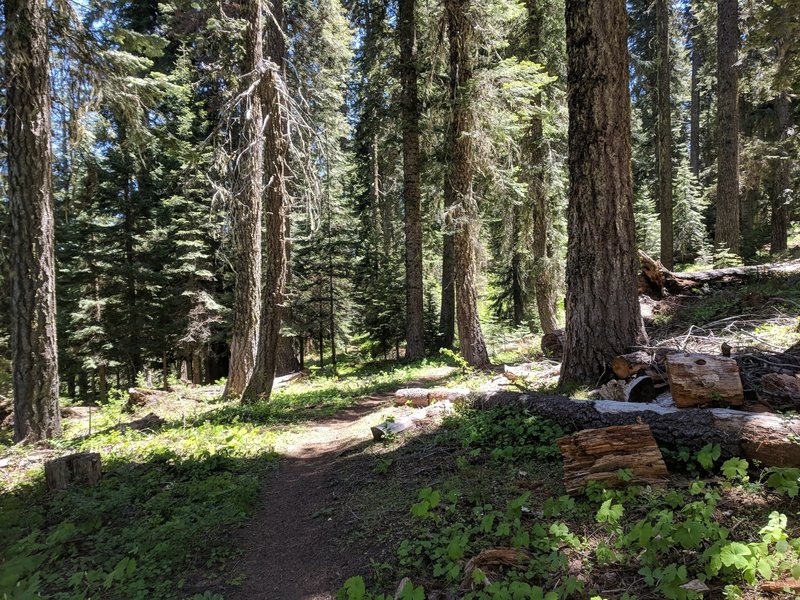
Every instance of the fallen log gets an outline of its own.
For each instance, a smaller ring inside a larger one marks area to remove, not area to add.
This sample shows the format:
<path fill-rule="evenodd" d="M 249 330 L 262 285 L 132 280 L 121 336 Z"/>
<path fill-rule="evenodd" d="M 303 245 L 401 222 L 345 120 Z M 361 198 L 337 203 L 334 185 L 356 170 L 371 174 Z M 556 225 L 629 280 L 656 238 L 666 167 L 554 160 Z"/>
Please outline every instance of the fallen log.
<path fill-rule="evenodd" d="M 388 435 L 396 435 L 412 427 L 430 419 L 438 414 L 446 414 L 451 410 L 452 406 L 449 400 L 445 399 L 444 400 L 420 409 L 409 415 L 392 420 L 388 420 L 376 426 L 371 427 L 371 431 L 373 436 L 374 441 L 378 441 Z"/>
<path fill-rule="evenodd" d="M 669 474 L 660 451 L 648 425 L 644 424 L 633 424 L 583 430 L 571 435 L 560 438 L 556 441 L 563 458 L 563 480 L 566 491 L 570 493 L 583 489 L 590 481 L 597 481 L 605 487 L 618 487 L 627 482 L 619 477 L 619 470 L 628 470 L 631 476 L 630 482 L 653 486 L 662 484 Z"/>
<path fill-rule="evenodd" d="M 466 398 L 469 394 L 471 390 L 464 388 L 406 388 L 395 391 L 395 404 L 399 406 L 403 405 L 410 404 L 418 408 L 425 407 L 439 400 L 447 400 L 454 401 Z"/>
<path fill-rule="evenodd" d="M 744 404 L 744 393 L 738 365 L 734 359 L 695 353 L 675 353 L 667 356 L 666 361 L 668 379 L 673 400 L 678 407 L 683 408 L 713 404 L 720 405 L 740 406 Z"/>
<path fill-rule="evenodd" d="M 794 593 L 800 592 L 800 579 L 791 578 L 775 581 L 765 581 L 761 582 L 760 587 L 761 591 L 768 594 L 775 594 L 788 592 L 795 598 Z"/>
<path fill-rule="evenodd" d="M 167 396 L 169 392 L 163 390 L 159 390 L 146 388 L 129 388 L 128 393 L 128 398 L 124 407 L 127 412 L 133 412 L 136 407 L 140 407 L 160 400 Z"/>
<path fill-rule="evenodd" d="M 593 399 L 604 400 L 611 400 L 625 402 L 652 402 L 657 396 L 655 385 L 652 378 L 648 376 L 641 376 L 635 378 L 628 382 L 621 380 L 611 380 L 594 392 L 590 392 L 589 397 Z"/>
<path fill-rule="evenodd" d="M 542 336 L 541 343 L 541 348 L 545 357 L 560 361 L 563 357 L 564 341 L 564 331 L 559 329 Z"/>
<path fill-rule="evenodd" d="M 678 294 L 687 293 L 704 284 L 715 285 L 733 283 L 743 283 L 773 277 L 782 277 L 800 273 L 800 259 L 783 262 L 759 265 L 713 269 L 693 272 L 672 272 L 666 269 L 657 261 L 640 251 L 641 270 L 639 277 L 639 292 L 657 299 L 663 298 L 666 294 Z"/>
<path fill-rule="evenodd" d="M 513 567 L 525 564 L 532 559 L 528 551 L 522 548 L 502 547 L 485 549 L 468 561 L 465 566 L 460 589 L 465 590 L 471 589 L 473 582 L 472 575 L 475 569 L 480 569 L 486 571 L 502 566 Z"/>
<path fill-rule="evenodd" d="M 800 409 L 800 377 L 785 374 L 775 373 L 767 373 L 761 379 L 762 390 L 758 394 L 758 400 L 777 410 Z"/>
<path fill-rule="evenodd" d="M 44 465 L 45 479 L 48 490 L 59 490 L 67 488 L 72 483 L 90 486 L 94 485 L 99 481 L 101 473 L 101 461 L 99 453 L 77 453 L 46 461 Z"/>
<path fill-rule="evenodd" d="M 472 404 L 477 408 L 489 408 L 499 406 L 512 406 L 527 410 L 531 414 L 547 418 L 572 431 L 638 423 L 648 424 L 658 444 L 671 447 L 684 446 L 695 451 L 710 443 L 719 444 L 725 457 L 735 456 L 758 461 L 767 466 L 800 467 L 800 417 L 790 418 L 776 415 L 717 408 L 699 409 L 695 408 L 683 409 L 652 404 L 575 400 L 563 396 L 499 391 L 474 394 Z"/>

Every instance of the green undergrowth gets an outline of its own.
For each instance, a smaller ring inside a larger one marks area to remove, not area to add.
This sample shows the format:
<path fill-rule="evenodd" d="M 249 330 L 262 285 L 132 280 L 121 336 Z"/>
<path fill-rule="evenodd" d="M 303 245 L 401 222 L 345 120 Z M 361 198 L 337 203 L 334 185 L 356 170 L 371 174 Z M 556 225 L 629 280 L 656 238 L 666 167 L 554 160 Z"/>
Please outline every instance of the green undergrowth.
<path fill-rule="evenodd" d="M 592 485 L 582 495 L 566 496 L 560 482 L 561 464 L 555 441 L 565 431 L 551 422 L 510 408 L 483 411 L 465 410 L 444 423 L 441 432 L 421 443 L 424 457 L 432 455 L 431 444 L 448 450 L 436 477 L 425 480 L 407 492 L 402 523 L 394 526 L 402 535 L 385 541 L 395 548 L 393 558 L 347 580 L 337 596 L 341 600 L 382 600 L 394 597 L 399 581 L 410 578 L 398 597 L 407 600 L 420 600 L 427 597 L 456 597 L 469 599 L 668 598 L 673 599 L 762 597 L 757 588 L 762 581 L 800 577 L 800 507 L 797 503 L 800 469 L 761 469 L 739 458 L 721 459 L 719 446 L 708 446 L 697 452 L 674 448 L 669 454 L 672 477 L 664 488 L 651 488 L 628 484 L 615 490 Z M 505 565 L 471 560 L 486 549 L 506 549 Z M 388 470 L 400 478 L 403 467 L 397 459 Z M 619 479 L 630 482 L 631 472 L 618 471 Z"/>
<path fill-rule="evenodd" d="M 41 451 L 53 455 L 87 451 L 101 452 L 104 476 L 96 487 L 73 487 L 56 493 L 46 493 L 39 461 L 6 479 L 0 497 L 0 598 L 20 600 L 37 598 L 78 599 L 213 598 L 215 586 L 226 581 L 226 566 L 238 551 L 228 532 L 252 514 L 265 473 L 279 458 L 274 449 L 287 424 L 301 426 L 304 421 L 329 415 L 366 395 L 385 392 L 431 373 L 441 362 L 423 362 L 410 365 L 342 365 L 337 376 L 317 374 L 275 391 L 272 400 L 245 406 L 217 398 L 213 388 L 184 388 L 132 415 L 124 413 L 122 394 L 114 393 L 108 404 L 92 409 L 91 426 L 87 418 L 65 420 L 65 437 L 52 443 L 49 448 L 11 447 L 4 455 L 21 462 Z M 164 421 L 143 431 L 125 425 L 155 411 Z"/>

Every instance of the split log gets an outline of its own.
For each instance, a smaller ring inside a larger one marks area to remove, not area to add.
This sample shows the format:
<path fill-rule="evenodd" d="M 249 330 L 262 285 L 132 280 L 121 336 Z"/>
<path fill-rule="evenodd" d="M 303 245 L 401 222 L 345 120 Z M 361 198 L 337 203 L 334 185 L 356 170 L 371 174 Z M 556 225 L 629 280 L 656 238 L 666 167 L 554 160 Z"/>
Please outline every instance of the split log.
<path fill-rule="evenodd" d="M 408 404 L 409 403 L 415 407 L 419 408 L 428 406 L 436 401 L 445 400 L 456 401 L 460 399 L 464 399 L 469 395 L 470 390 L 466 388 L 406 388 L 395 391 L 395 404 L 399 406 Z"/>
<path fill-rule="evenodd" d="M 628 469 L 632 476 L 629 482 L 655 486 L 663 483 L 669 475 L 661 453 L 648 425 L 644 424 L 633 424 L 607 427 L 598 429 L 587 429 L 571 435 L 560 438 L 556 441 L 564 460 L 563 479 L 566 490 L 570 493 L 583 489 L 589 482 L 596 481 L 606 487 L 618 487 L 626 483 L 618 477 L 618 470 Z"/>
<path fill-rule="evenodd" d="M 768 373 L 761 378 L 762 389 L 758 394 L 758 399 L 762 402 L 770 406 L 775 410 L 800 409 L 800 377 L 785 374 L 773 373 Z"/>
<path fill-rule="evenodd" d="M 153 402 L 157 402 L 167 396 L 169 392 L 162 390 L 158 390 L 146 388 L 129 388 L 128 393 L 128 397 L 124 409 L 128 412 L 133 412 L 136 407 L 141 407 Z"/>
<path fill-rule="evenodd" d="M 564 330 L 559 329 L 544 335 L 541 340 L 541 348 L 544 355 L 548 358 L 559 361 L 563 358 L 564 342 Z"/>
<path fill-rule="evenodd" d="M 101 473 L 101 459 L 99 453 L 77 453 L 44 462 L 45 479 L 47 487 L 50 491 L 65 489 L 72 483 L 89 486 L 93 486 L 99 481 Z"/>
<path fill-rule="evenodd" d="M 527 410 L 533 415 L 548 418 L 571 431 L 646 422 L 658 444 L 670 447 L 684 446 L 695 451 L 710 443 L 719 444 L 725 457 L 738 456 L 752 461 L 756 460 L 767 466 L 800 467 L 800 444 L 796 441 L 800 436 L 800 417 L 788 418 L 777 415 L 754 413 L 722 408 L 682 409 L 651 404 L 602 401 L 573 400 L 563 396 L 500 391 L 474 394 L 473 405 L 478 408 L 488 408 L 498 406 L 512 406 Z"/>
<path fill-rule="evenodd" d="M 676 353 L 668 356 L 666 360 L 668 379 L 672 396 L 677 407 L 684 408 L 713 404 L 720 405 L 740 406 L 744 404 L 744 393 L 738 366 L 735 360 L 729 358 L 702 354 Z"/>
<path fill-rule="evenodd" d="M 637 375 L 647 375 L 651 377 L 655 380 L 666 380 L 666 368 L 665 363 L 667 355 L 679 352 L 676 348 L 660 347 L 653 350 L 638 350 L 615 357 L 612 361 L 611 366 L 614 373 L 619 379 L 628 379 Z"/>

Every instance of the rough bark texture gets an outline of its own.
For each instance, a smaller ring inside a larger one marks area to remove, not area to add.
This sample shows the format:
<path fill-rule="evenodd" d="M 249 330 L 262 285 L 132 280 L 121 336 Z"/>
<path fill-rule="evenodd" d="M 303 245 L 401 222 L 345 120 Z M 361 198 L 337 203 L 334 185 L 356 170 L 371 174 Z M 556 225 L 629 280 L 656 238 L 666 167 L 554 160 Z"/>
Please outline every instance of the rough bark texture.
<path fill-rule="evenodd" d="M 787 250 L 789 222 L 789 200 L 791 193 L 791 175 L 790 162 L 786 156 L 780 156 L 776 161 L 774 187 L 771 204 L 771 237 L 770 254 L 776 254 Z M 787 93 L 783 92 L 774 100 L 774 106 L 776 117 L 776 133 L 779 143 L 784 145 L 789 135 L 790 119 L 790 99 Z"/>
<path fill-rule="evenodd" d="M 540 394 L 520 394 L 509 392 L 491 392 L 478 395 L 473 401 L 476 407 L 511 406 L 527 409 L 532 414 L 548 418 L 573 431 L 643 422 L 648 424 L 657 442 L 670 447 L 681 445 L 698 450 L 709 443 L 719 443 L 726 457 L 736 456 L 759 461 L 768 466 L 800 466 L 800 445 L 793 441 L 800 433 L 800 418 L 786 418 L 781 416 L 746 412 L 729 409 L 683 409 L 662 407 L 657 405 L 607 401 L 593 401 L 573 400 L 565 397 Z"/>
<path fill-rule="evenodd" d="M 452 348 L 454 342 L 455 320 L 455 299 L 454 268 L 455 261 L 452 210 L 454 203 L 454 193 L 451 180 L 446 175 L 443 193 L 444 207 L 441 276 L 440 331 L 440 347 L 445 348 Z M 447 165 L 452 162 L 452 124 L 452 114 L 447 135 L 447 146 L 445 153 Z M 455 86 L 451 77 L 450 86 L 450 100 L 451 106 L 455 101 Z"/>
<path fill-rule="evenodd" d="M 700 103 L 699 72 L 700 68 L 701 54 L 696 46 L 696 40 L 693 40 L 693 46 L 691 52 L 691 97 L 690 120 L 690 168 L 692 173 L 695 177 L 699 177 L 700 173 L 700 114 L 701 110 Z"/>
<path fill-rule="evenodd" d="M 301 365 L 298 355 L 298 350 L 302 344 L 302 340 L 296 336 L 288 337 L 281 335 L 278 342 L 275 375 L 280 376 L 295 372 L 301 369 Z M 292 248 L 291 239 L 292 237 L 290 212 L 287 207 L 287 213 L 285 221 L 285 242 L 286 268 L 285 289 L 287 294 L 291 293 L 292 278 L 291 257 Z M 291 305 L 284 308 L 283 318 L 283 322 L 292 321 L 292 314 Z"/>
<path fill-rule="evenodd" d="M 6 114 L 8 171 L 8 191 L 11 219 L 11 339 L 14 397 L 14 440 L 32 442 L 61 435 L 61 426 L 58 404 L 59 388 L 57 353 L 53 207 L 52 202 L 49 52 L 48 31 L 48 8 L 46 0 L 6 0 L 5 5 L 5 49 L 7 97 Z"/>
<path fill-rule="evenodd" d="M 482 369 L 490 364 L 479 320 L 477 290 L 477 275 L 479 214 L 476 200 L 473 193 L 473 145 L 471 134 L 474 127 L 474 116 L 467 86 L 472 76 L 473 32 L 469 9 L 469 0 L 445 0 L 450 48 L 450 70 L 451 86 L 455 86 L 450 132 L 452 153 L 448 173 L 453 195 L 452 219 L 454 230 L 454 277 L 458 333 L 461 354 L 470 365 Z"/>
<path fill-rule="evenodd" d="M 406 300 L 406 357 L 410 361 L 424 357 L 423 290 L 422 226 L 419 157 L 420 152 L 419 131 L 419 120 L 420 106 L 417 87 L 417 44 L 415 20 L 415 0 L 398 0 L 398 30 L 400 39 L 401 73 L 402 94 L 401 98 L 403 149 L 403 191 L 405 230 L 405 278 Z"/>
<path fill-rule="evenodd" d="M 45 479 L 48 490 L 52 491 L 65 489 L 72 483 L 89 486 L 93 486 L 99 481 L 101 474 L 101 458 L 100 453 L 85 453 L 73 454 L 44 462 Z"/>
<path fill-rule="evenodd" d="M 269 62 L 264 65 L 261 76 L 259 97 L 263 100 L 266 120 L 264 131 L 266 148 L 265 157 L 266 185 L 265 204 L 266 261 L 264 267 L 264 284 L 256 360 L 252 376 L 242 395 L 242 401 L 249 402 L 270 397 L 275 375 L 282 314 L 285 300 L 285 286 L 287 266 L 285 246 L 286 203 L 285 168 L 288 139 L 288 125 L 287 102 L 284 96 L 284 79 L 285 45 L 283 35 L 283 0 L 272 0 L 268 22 L 268 42 Z"/>
<path fill-rule="evenodd" d="M 738 56 L 739 33 L 738 22 L 738 0 L 718 0 L 717 86 L 718 154 L 718 181 L 717 186 L 715 243 L 720 248 L 726 248 L 737 255 L 740 251 L 739 194 L 739 150 L 738 145 L 739 129 L 738 82 L 736 67 Z"/>
<path fill-rule="evenodd" d="M 565 353 L 560 380 L 594 384 L 604 374 L 611 359 L 645 338 L 637 292 L 638 257 L 635 246 L 632 197 L 630 132 L 630 102 L 628 86 L 627 19 L 624 0 L 568 0 L 566 4 L 569 128 L 569 172 L 570 184 L 568 218 L 569 236 L 566 275 L 567 287 L 566 306 Z"/>
<path fill-rule="evenodd" d="M 551 208 L 548 201 L 548 176 L 547 149 L 543 133 L 543 121 L 541 117 L 533 116 L 528 133 L 529 158 L 528 200 L 532 216 L 533 225 L 532 254 L 535 281 L 534 290 L 540 325 L 545 334 L 553 332 L 558 326 L 556 315 L 557 311 L 558 293 L 556 278 L 552 265 L 553 260 L 552 219 Z M 546 65 L 547 58 L 542 51 L 542 29 L 546 17 L 542 0 L 527 0 L 527 25 L 531 59 L 535 62 Z M 539 103 L 543 99 L 540 94 Z"/>
<path fill-rule="evenodd" d="M 651 485 L 663 484 L 669 475 L 661 453 L 648 425 L 644 424 L 634 424 L 584 430 L 561 438 L 556 441 L 563 457 L 563 480 L 567 492 L 571 493 L 584 488 L 589 482 L 596 481 L 606 487 L 617 487 L 627 484 L 618 475 L 620 470 L 629 470 L 631 475 L 629 482 L 638 484 Z"/>
<path fill-rule="evenodd" d="M 264 163 L 264 147 L 262 102 L 262 86 L 256 82 L 262 76 L 263 50 L 263 21 L 261 0 L 247 0 L 243 6 L 244 17 L 248 24 L 244 36 L 245 57 L 242 71 L 248 75 L 249 93 L 242 109 L 241 147 L 239 159 L 238 185 L 232 200 L 231 215 L 234 246 L 234 265 L 235 273 L 233 308 L 233 322 L 229 372 L 225 395 L 241 395 L 251 377 L 255 363 L 258 341 L 261 300 L 262 206 Z"/>
<path fill-rule="evenodd" d="M 656 0 L 657 40 L 658 53 L 657 84 L 658 119 L 657 126 L 658 195 L 657 194 L 660 217 L 660 259 L 666 268 L 673 269 L 673 207 L 672 184 L 672 134 L 671 111 L 671 87 L 670 82 L 671 72 L 670 49 L 670 7 L 669 0 Z"/>

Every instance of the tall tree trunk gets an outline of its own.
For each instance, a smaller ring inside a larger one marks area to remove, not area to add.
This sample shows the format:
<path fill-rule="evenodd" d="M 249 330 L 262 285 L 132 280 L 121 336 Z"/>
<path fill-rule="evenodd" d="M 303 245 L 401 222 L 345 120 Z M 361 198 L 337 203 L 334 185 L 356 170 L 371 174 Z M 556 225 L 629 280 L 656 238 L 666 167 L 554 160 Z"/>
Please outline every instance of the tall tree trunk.
<path fill-rule="evenodd" d="M 278 343 L 276 369 L 276 377 L 298 371 L 301 367 L 295 348 L 295 341 L 299 338 L 280 335 Z M 291 241 L 291 218 L 287 207 L 287 213 L 285 221 L 285 241 L 284 245 L 286 258 L 286 264 L 285 293 L 290 295 L 291 291 L 292 276 L 291 259 L 292 246 Z M 292 322 L 292 310 L 290 304 L 284 310 L 282 322 Z"/>
<path fill-rule="evenodd" d="M 202 385 L 202 358 L 199 349 L 195 349 L 192 353 L 191 372 L 192 370 L 191 377 L 192 383 L 195 385 Z"/>
<path fill-rule="evenodd" d="M 693 31 L 695 31 L 692 41 L 691 60 L 691 85 L 690 130 L 690 170 L 695 177 L 699 179 L 700 171 L 700 116 L 701 112 L 700 101 L 699 74 L 701 59 L 701 54 L 697 46 L 697 36 L 696 29 L 697 25 L 695 23 Z"/>
<path fill-rule="evenodd" d="M 672 185 L 672 136 L 671 113 L 671 85 L 670 36 L 669 38 L 671 9 L 670 0 L 656 0 L 657 38 L 658 55 L 657 86 L 658 117 L 657 124 L 658 200 L 660 219 L 660 260 L 667 269 L 673 269 L 673 208 Z"/>
<path fill-rule="evenodd" d="M 5 0 L 5 49 L 7 97 L 6 111 L 8 173 L 8 190 L 11 220 L 11 339 L 14 397 L 14 439 L 18 442 L 33 442 L 58 436 L 62 432 L 58 405 L 59 389 L 57 353 L 53 207 L 51 175 L 50 78 L 49 74 L 48 7 L 46 0 Z"/>
<path fill-rule="evenodd" d="M 512 239 L 511 260 L 511 282 L 512 316 L 514 327 L 519 327 L 523 322 L 525 318 L 525 302 L 523 282 L 523 258 L 520 250 L 521 240 L 520 241 L 521 217 L 520 212 L 522 207 L 516 204 L 512 208 L 512 230 L 511 235 Z"/>
<path fill-rule="evenodd" d="M 718 177 L 716 207 L 716 221 L 715 242 L 718 248 L 726 248 L 736 254 L 740 253 L 739 151 L 738 146 L 739 131 L 738 80 L 736 68 L 738 57 L 739 32 L 738 23 L 738 0 L 718 0 L 717 60 L 718 96 L 717 114 L 718 130 Z"/>
<path fill-rule="evenodd" d="M 100 364 L 97 369 L 98 377 L 98 401 L 105 404 L 108 400 L 107 366 L 104 364 Z"/>
<path fill-rule="evenodd" d="M 771 202 L 771 239 L 770 254 L 777 254 L 787 250 L 789 221 L 788 196 L 791 191 L 790 163 L 787 155 L 786 141 L 789 134 L 790 116 L 790 99 L 787 92 L 783 92 L 774 100 L 774 106 L 776 117 L 776 132 L 778 141 L 781 146 L 780 156 L 776 159 L 774 186 Z"/>
<path fill-rule="evenodd" d="M 550 333 L 557 328 L 556 307 L 558 300 L 558 291 L 556 281 L 556 274 L 553 268 L 552 217 L 549 201 L 547 151 L 543 131 L 543 121 L 541 117 L 533 115 L 528 133 L 530 162 L 529 168 L 528 199 L 532 211 L 533 231 L 532 249 L 535 278 L 534 289 L 540 325 L 545 334 Z M 527 24 L 531 59 L 546 65 L 547 58 L 542 50 L 542 30 L 545 19 L 543 0 L 528 0 L 527 5 L 528 15 Z M 539 101 L 543 101 L 543 96 L 539 95 Z"/>
<path fill-rule="evenodd" d="M 614 357 L 645 338 L 637 294 L 638 257 L 635 246 L 631 169 L 630 99 L 628 85 L 627 24 L 625 0 L 566 0 L 569 129 L 568 152 L 570 185 L 568 215 L 569 238 L 566 273 L 567 287 L 565 345 L 560 382 L 596 383 Z"/>
<path fill-rule="evenodd" d="M 163 351 L 162 356 L 162 389 L 167 390 L 169 389 L 169 363 L 167 353 Z"/>
<path fill-rule="evenodd" d="M 445 177 L 444 188 L 444 209 L 442 251 L 441 276 L 440 333 L 440 348 L 452 348 L 454 343 L 455 319 L 455 300 L 454 267 L 455 261 L 453 228 L 451 211 L 454 203 L 453 190 L 449 177 Z M 448 164 L 451 160 L 451 149 L 447 148 L 446 153 Z M 448 131 L 448 139 L 453 137 Z"/>
<path fill-rule="evenodd" d="M 472 134 L 474 126 L 474 117 L 468 85 L 472 77 L 473 32 L 468 0 L 445 0 L 450 50 L 450 82 L 453 99 L 449 148 L 453 148 L 448 173 L 453 195 L 452 219 L 454 230 L 454 285 L 456 293 L 456 309 L 460 351 L 467 363 L 476 368 L 484 368 L 490 364 L 480 324 L 478 311 L 477 274 L 479 223 L 480 218 L 477 203 L 472 190 L 474 168 Z"/>
<path fill-rule="evenodd" d="M 401 60 L 403 161 L 403 192 L 405 228 L 405 280 L 406 302 L 406 359 L 415 360 L 424 357 L 423 282 L 422 228 L 419 158 L 420 151 L 419 132 L 419 118 L 420 108 L 417 85 L 417 45 L 415 19 L 415 0 L 398 0 L 398 28 Z"/>
<path fill-rule="evenodd" d="M 285 45 L 283 35 L 283 0 L 272 0 L 271 15 L 268 24 L 268 46 L 270 66 L 262 76 L 260 86 L 267 120 L 265 129 L 266 141 L 266 172 L 268 184 L 266 190 L 266 227 L 267 261 L 264 271 L 264 289 L 257 356 L 254 371 L 242 397 L 242 401 L 268 400 L 271 394 L 274 379 L 282 313 L 285 300 L 286 260 L 285 242 L 286 206 L 285 169 L 288 138 L 288 126 L 287 103 L 284 92 L 284 77 Z"/>
<path fill-rule="evenodd" d="M 263 75 L 263 21 L 261 0 L 245 0 L 244 13 L 247 24 L 244 39 L 245 52 L 243 71 L 250 86 L 250 92 L 241 108 L 243 120 L 236 191 L 233 195 L 231 213 L 234 248 L 234 262 L 235 276 L 233 306 L 233 327 L 231 345 L 229 374 L 224 395 L 239 395 L 243 393 L 253 373 L 258 345 L 259 321 L 261 304 L 262 236 L 262 208 L 264 153 L 262 98 L 263 85 L 257 83 Z"/>

